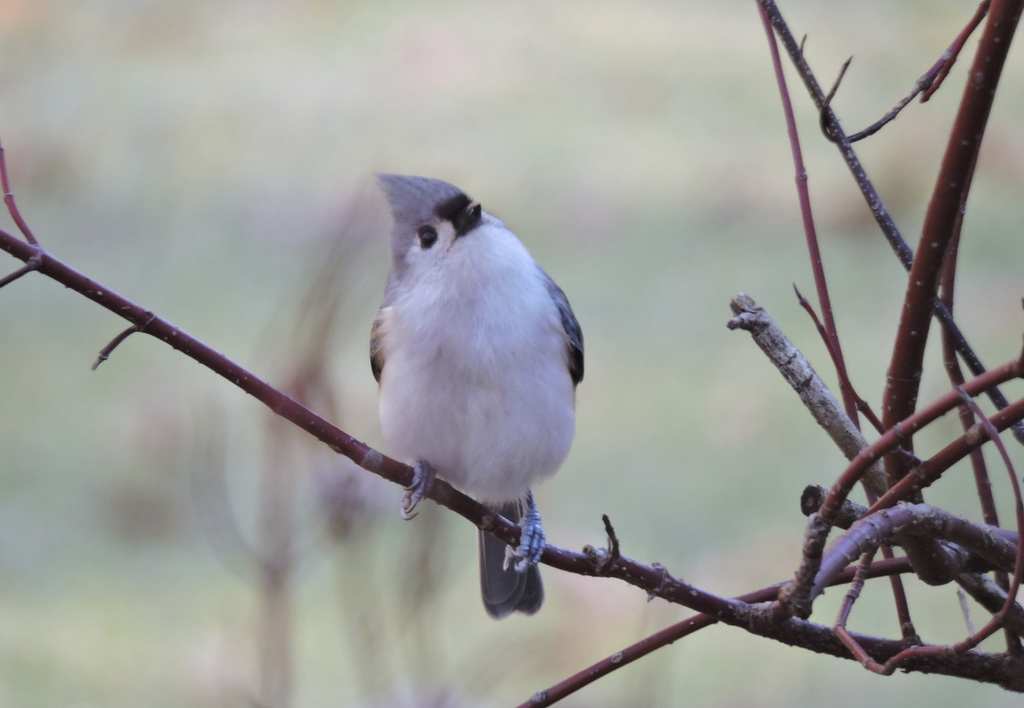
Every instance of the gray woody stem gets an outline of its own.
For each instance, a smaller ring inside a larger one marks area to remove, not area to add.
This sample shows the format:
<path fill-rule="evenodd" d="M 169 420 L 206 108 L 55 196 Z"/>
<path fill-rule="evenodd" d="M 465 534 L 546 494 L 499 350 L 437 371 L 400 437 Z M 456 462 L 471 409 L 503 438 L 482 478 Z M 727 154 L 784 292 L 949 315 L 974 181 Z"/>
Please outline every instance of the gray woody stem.
<path fill-rule="evenodd" d="M 869 444 L 847 415 L 838 401 L 802 354 L 774 322 L 770 316 L 748 295 L 740 293 L 730 303 L 734 316 L 727 324 L 729 329 L 741 329 L 749 332 L 755 342 L 767 356 L 794 390 L 816 421 L 829 435 L 847 459 L 851 461 Z M 887 490 L 881 464 L 876 461 L 864 476 L 865 484 L 880 497 Z"/>

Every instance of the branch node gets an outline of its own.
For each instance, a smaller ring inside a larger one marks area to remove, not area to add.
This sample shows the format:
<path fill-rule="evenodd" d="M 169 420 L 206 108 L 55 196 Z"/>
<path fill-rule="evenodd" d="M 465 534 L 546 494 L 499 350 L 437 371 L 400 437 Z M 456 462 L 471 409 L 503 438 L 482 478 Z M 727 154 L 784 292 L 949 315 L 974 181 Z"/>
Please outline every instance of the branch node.
<path fill-rule="evenodd" d="M 1 288 L 13 282 L 23 276 L 40 268 L 43 261 L 43 252 L 41 248 L 36 245 L 36 253 L 28 259 L 22 267 L 1 279 L 0 280 L 0 288 Z"/>
<path fill-rule="evenodd" d="M 650 565 L 654 570 L 658 571 L 660 578 L 659 584 L 654 588 L 648 592 L 647 601 L 650 602 L 660 595 L 668 580 L 669 575 L 668 568 L 657 562 L 655 562 Z"/>

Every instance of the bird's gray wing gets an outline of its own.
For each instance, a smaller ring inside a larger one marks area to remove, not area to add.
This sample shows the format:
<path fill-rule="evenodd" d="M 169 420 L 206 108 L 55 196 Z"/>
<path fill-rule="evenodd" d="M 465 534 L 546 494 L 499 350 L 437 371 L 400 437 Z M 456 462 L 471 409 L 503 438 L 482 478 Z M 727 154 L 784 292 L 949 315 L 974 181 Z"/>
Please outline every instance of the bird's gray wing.
<path fill-rule="evenodd" d="M 548 291 L 557 307 L 562 325 L 566 335 L 568 350 L 568 362 L 569 372 L 574 384 L 578 385 L 583 378 L 584 372 L 584 347 L 582 331 L 565 294 L 546 272 L 542 271 L 545 278 Z"/>

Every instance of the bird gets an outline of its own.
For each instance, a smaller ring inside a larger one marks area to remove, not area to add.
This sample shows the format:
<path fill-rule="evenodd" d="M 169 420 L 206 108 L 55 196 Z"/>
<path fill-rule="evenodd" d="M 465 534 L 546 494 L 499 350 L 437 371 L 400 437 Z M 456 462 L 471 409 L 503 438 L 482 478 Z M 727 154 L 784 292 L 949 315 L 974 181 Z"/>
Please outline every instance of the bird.
<path fill-rule="evenodd" d="M 413 466 L 415 478 L 402 499 L 402 517 L 409 519 L 437 476 L 521 527 L 520 542 L 514 549 L 481 529 L 478 533 L 481 592 L 486 613 L 497 620 L 516 612 L 530 615 L 540 609 L 545 596 L 537 564 L 547 543 L 531 486 L 555 474 L 568 456 L 575 433 L 576 387 L 584 377 L 584 335 L 564 292 L 538 264 L 511 230 L 456 186 L 437 179 L 381 173 L 376 177 L 390 207 L 393 224 L 390 236 L 391 262 L 382 301 L 371 327 L 370 364 L 378 386 L 380 428 L 389 452 Z"/>

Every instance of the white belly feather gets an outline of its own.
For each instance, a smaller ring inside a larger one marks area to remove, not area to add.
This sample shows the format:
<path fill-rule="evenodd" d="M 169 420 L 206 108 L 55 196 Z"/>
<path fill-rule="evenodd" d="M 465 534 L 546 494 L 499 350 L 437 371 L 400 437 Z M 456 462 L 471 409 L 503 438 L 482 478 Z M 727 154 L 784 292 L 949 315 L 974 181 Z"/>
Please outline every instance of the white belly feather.
<path fill-rule="evenodd" d="M 568 369 L 567 341 L 559 315 L 539 269 L 517 241 L 509 244 L 514 265 L 508 268 L 509 252 L 493 263 L 473 263 L 474 278 L 461 273 L 462 290 L 452 293 L 447 273 L 437 271 L 418 283 L 413 299 L 406 291 L 398 295 L 384 318 L 386 363 L 381 374 L 380 416 L 383 434 L 392 452 L 410 462 L 422 458 L 435 468 L 439 476 L 484 502 L 503 502 L 522 497 L 533 483 L 554 474 L 567 456 L 574 434 L 574 387 Z"/>

